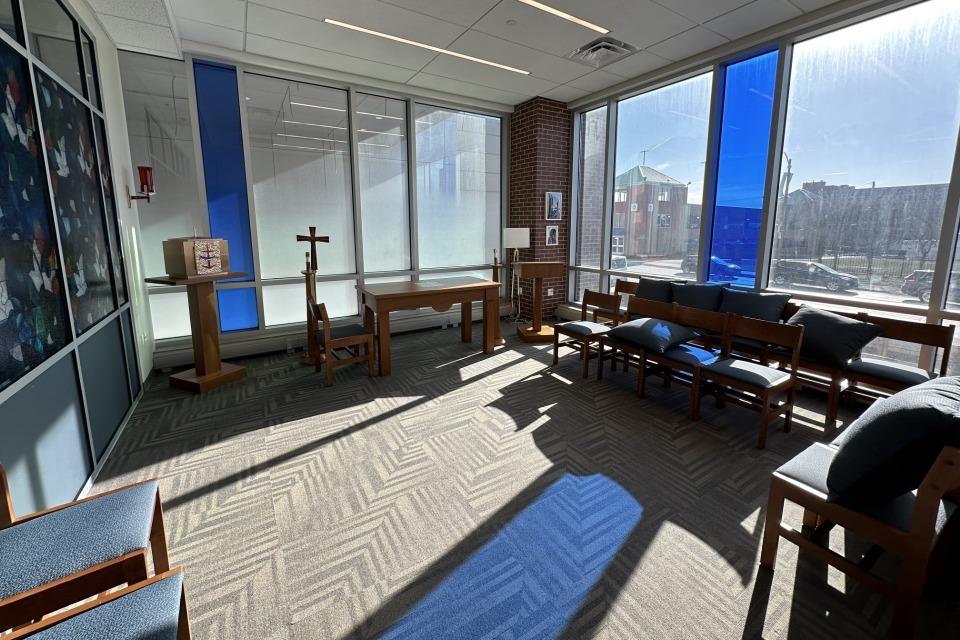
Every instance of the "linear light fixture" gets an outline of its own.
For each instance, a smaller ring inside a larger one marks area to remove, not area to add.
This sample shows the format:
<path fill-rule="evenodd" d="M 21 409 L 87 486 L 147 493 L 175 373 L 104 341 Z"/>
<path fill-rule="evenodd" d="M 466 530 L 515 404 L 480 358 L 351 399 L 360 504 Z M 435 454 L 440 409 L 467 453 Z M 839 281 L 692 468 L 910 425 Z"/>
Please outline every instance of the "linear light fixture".
<path fill-rule="evenodd" d="M 346 127 L 337 126 L 320 124 L 316 123 L 312 123 L 297 121 L 283 120 L 282 122 L 285 124 L 289 124 L 309 126 L 327 128 L 341 130 L 346 130 Z"/>
<path fill-rule="evenodd" d="M 603 34 L 609 33 L 609 29 L 603 27 L 577 17 L 542 3 L 535 0 L 517 0 L 520 2 L 527 5 L 588 28 Z"/>
<path fill-rule="evenodd" d="M 346 141 L 338 140 L 330 138 L 323 138 L 280 133 L 273 134 L 279 137 L 303 139 L 343 144 L 350 144 Z M 391 145 L 363 142 L 358 142 L 359 145 L 368 146 L 387 148 L 391 148 Z M 285 147 L 289 145 L 281 145 Z"/>
<path fill-rule="evenodd" d="M 290 104 L 294 106 L 298 106 L 340 112 L 345 112 L 345 109 L 311 104 L 291 101 Z M 371 116 L 379 119 L 381 118 L 402 121 L 402 117 L 383 114 L 379 114 L 367 112 L 357 111 L 357 115 Z"/>
<path fill-rule="evenodd" d="M 404 38 L 329 18 L 325 18 L 323 22 L 333 25 L 409 45 L 479 63 L 524 75 L 529 75 L 529 71 L 524 70 L 461 53 L 411 40 Z"/>

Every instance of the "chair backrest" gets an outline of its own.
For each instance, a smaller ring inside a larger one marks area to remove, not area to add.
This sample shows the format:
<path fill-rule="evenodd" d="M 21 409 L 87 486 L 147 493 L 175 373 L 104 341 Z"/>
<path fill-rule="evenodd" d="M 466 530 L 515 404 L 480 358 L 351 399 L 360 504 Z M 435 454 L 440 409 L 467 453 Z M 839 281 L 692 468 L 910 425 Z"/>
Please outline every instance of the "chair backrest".
<path fill-rule="evenodd" d="M 15 517 L 12 498 L 4 468 L 0 464 L 0 529 L 10 525 L 15 521 Z"/>
<path fill-rule="evenodd" d="M 674 321 L 675 307 L 673 303 L 664 302 L 634 297 L 631 297 L 628 301 L 627 312 L 628 320 L 636 316 L 647 318 L 655 318 L 661 320 Z"/>
<path fill-rule="evenodd" d="M 310 303 L 311 315 L 312 313 L 314 319 L 320 326 L 320 328 L 323 333 L 325 343 L 329 344 L 331 338 L 329 317 L 324 303 Z"/>
<path fill-rule="evenodd" d="M 940 363 L 940 375 L 944 377 L 947 373 L 950 352 L 952 348 L 955 327 L 951 325 L 943 325 L 904 320 L 866 314 L 862 314 L 858 319 L 882 326 L 884 330 L 880 337 L 894 340 L 934 347 L 942 350 L 943 354 Z"/>
<path fill-rule="evenodd" d="M 945 498 L 955 501 L 960 501 L 960 448 L 947 446 L 943 448 L 918 489 L 912 517 L 911 532 L 923 534 L 932 533 L 938 517 L 941 501 Z"/>
<path fill-rule="evenodd" d="M 607 308 L 613 310 L 619 309 L 619 299 L 616 295 L 602 293 L 589 290 L 584 290 L 582 297 L 581 314 L 581 320 L 586 320 L 588 315 L 588 307 Z"/>
<path fill-rule="evenodd" d="M 731 314 L 684 306 L 674 302 L 674 321 L 685 326 L 696 329 L 700 329 L 720 335 L 724 334 Z"/>
<path fill-rule="evenodd" d="M 614 294 L 618 297 L 623 294 L 635 295 L 637 291 L 637 283 L 626 279 L 617 279 L 615 286 Z"/>
<path fill-rule="evenodd" d="M 803 333 L 803 326 L 771 322 L 732 314 L 727 323 L 727 329 L 724 333 L 722 352 L 724 357 L 729 357 L 731 351 L 734 338 L 749 339 L 776 347 L 781 347 L 790 350 L 790 366 L 791 374 L 795 376 L 798 366 Z"/>

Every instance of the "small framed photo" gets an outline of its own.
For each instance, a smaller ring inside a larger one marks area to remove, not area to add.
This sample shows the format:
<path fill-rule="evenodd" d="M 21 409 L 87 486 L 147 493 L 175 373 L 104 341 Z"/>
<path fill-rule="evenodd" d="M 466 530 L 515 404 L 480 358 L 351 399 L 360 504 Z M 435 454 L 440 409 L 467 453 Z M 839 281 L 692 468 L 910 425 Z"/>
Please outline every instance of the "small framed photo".
<path fill-rule="evenodd" d="M 545 219 L 553 221 L 562 219 L 562 192 L 545 192 Z"/>
<path fill-rule="evenodd" d="M 557 246 L 559 243 L 559 226 L 555 225 L 548 225 L 546 228 L 546 237 L 545 246 Z"/>

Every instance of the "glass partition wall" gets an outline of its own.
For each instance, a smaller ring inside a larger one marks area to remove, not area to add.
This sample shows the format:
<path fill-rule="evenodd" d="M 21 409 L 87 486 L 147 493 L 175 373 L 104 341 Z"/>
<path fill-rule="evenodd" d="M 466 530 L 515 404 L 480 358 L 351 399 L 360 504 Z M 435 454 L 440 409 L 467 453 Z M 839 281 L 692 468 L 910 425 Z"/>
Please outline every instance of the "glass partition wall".
<path fill-rule="evenodd" d="M 569 299 L 578 303 L 584 289 L 611 290 L 617 278 L 650 277 L 727 282 L 734 286 L 789 291 L 794 297 L 831 308 L 855 308 L 928 322 L 960 322 L 960 256 L 956 250 L 960 212 L 960 48 L 960 4 L 950 0 L 929 0 L 848 20 L 839 29 L 793 34 L 638 91 L 591 104 L 575 115 L 575 197 Z M 937 356 L 932 349 L 908 349 L 881 340 L 871 347 L 882 356 L 929 367 Z"/>
<path fill-rule="evenodd" d="M 491 277 L 484 268 L 500 245 L 503 145 L 501 116 L 421 103 L 411 98 L 324 84 L 320 81 L 282 78 L 239 67 L 236 72 L 247 168 L 250 227 L 255 254 L 249 282 L 220 284 L 220 307 L 232 302 L 223 296 L 256 296 L 255 300 L 236 300 L 237 313 L 258 314 L 233 327 L 222 323 L 221 330 L 261 330 L 305 322 L 303 270 L 309 245 L 294 240 L 313 226 L 331 242 L 317 245 L 318 295 L 333 318 L 359 315 L 358 283 L 432 278 L 474 272 Z M 120 51 L 120 61 L 134 164 L 153 164 L 162 195 L 142 213 L 144 259 L 149 273 L 163 273 L 161 243 L 165 238 L 211 233 L 207 217 L 209 191 L 203 189 L 204 155 L 192 86 L 200 81 L 190 63 Z M 185 293 L 173 287 L 150 288 L 155 337 L 159 339 L 187 336 L 190 328 L 180 319 L 185 309 Z"/>

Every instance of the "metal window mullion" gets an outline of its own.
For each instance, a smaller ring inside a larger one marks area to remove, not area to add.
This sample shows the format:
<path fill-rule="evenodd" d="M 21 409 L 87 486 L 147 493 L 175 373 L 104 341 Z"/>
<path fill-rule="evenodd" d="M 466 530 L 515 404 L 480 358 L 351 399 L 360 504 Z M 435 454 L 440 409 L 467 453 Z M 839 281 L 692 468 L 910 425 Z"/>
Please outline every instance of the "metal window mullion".
<path fill-rule="evenodd" d="M 610 99 L 607 103 L 604 158 L 605 156 L 603 195 L 604 200 L 603 213 L 601 220 L 601 238 L 599 266 L 601 270 L 601 274 L 598 288 L 603 294 L 609 291 L 609 276 L 608 272 L 613 220 L 615 175 L 617 122 L 618 104 L 615 99 Z"/>
<path fill-rule="evenodd" d="M 504 261 L 503 230 L 509 224 L 509 188 L 511 172 L 510 168 L 512 155 L 511 149 L 512 129 L 512 119 L 509 114 L 499 118 L 501 135 L 500 174 L 500 208 L 498 238 L 498 247 L 501 266 Z M 503 282 L 504 271 L 499 274 L 501 284 L 499 291 L 501 301 L 505 299 L 508 293 Z"/>
<path fill-rule="evenodd" d="M 781 44 L 778 53 L 775 90 L 767 160 L 765 199 L 761 221 L 756 262 L 756 274 L 755 289 L 762 289 L 768 287 L 773 244 L 780 199 L 780 185 L 781 171 L 792 63 L 793 44 L 785 42 Z"/>
<path fill-rule="evenodd" d="M 579 219 L 580 215 L 580 183 L 583 170 L 582 143 L 580 138 L 582 134 L 585 112 L 576 112 L 572 119 L 571 142 L 572 140 L 570 191 L 570 221 L 568 261 L 568 266 L 578 265 L 578 248 L 580 237 Z M 568 302 L 575 300 L 577 274 L 576 270 L 568 270 L 568 288 L 567 298 Z"/>
<path fill-rule="evenodd" d="M 238 95 L 238 107 L 239 111 L 245 173 L 245 185 L 247 193 L 247 201 L 250 236 L 254 274 L 253 283 L 255 290 L 255 301 L 257 306 L 258 324 L 258 330 L 265 329 L 265 308 L 261 284 L 262 275 L 255 199 L 254 198 L 254 185 L 252 159 L 252 150 L 249 132 L 249 124 L 245 104 L 244 73 L 236 67 L 236 75 Z"/>
<path fill-rule="evenodd" d="M 355 89 L 351 86 L 347 93 L 347 103 L 348 136 L 350 152 L 349 156 L 351 171 L 352 202 L 354 240 L 355 250 L 355 283 L 361 283 L 364 271 L 363 240 L 362 231 L 362 211 L 359 160 L 359 134 L 357 130 L 356 107 L 357 102 Z M 358 313 L 360 313 L 362 305 L 362 295 L 360 289 L 356 287 L 355 292 Z"/>
<path fill-rule="evenodd" d="M 712 239 L 715 213 L 717 177 L 720 141 L 722 137 L 722 129 L 726 67 L 721 65 L 716 65 L 713 70 L 712 92 L 708 126 L 708 134 L 704 173 L 704 191 L 701 203 L 701 213 L 696 275 L 696 281 L 706 281 L 709 277 L 709 257 L 712 253 Z"/>
<path fill-rule="evenodd" d="M 186 54 L 184 60 L 187 75 L 188 105 L 191 121 L 191 129 L 193 140 L 197 189 L 200 207 L 197 217 L 193 218 L 194 226 L 200 233 L 207 236 L 211 235 L 209 219 L 209 213 L 206 192 L 205 174 L 203 164 L 203 152 L 200 133 L 199 112 L 197 97 L 193 55 Z"/>
<path fill-rule="evenodd" d="M 410 268 L 413 273 L 412 280 L 418 282 L 420 267 L 418 218 L 418 193 L 416 149 L 416 101 L 412 98 L 406 98 L 406 130 L 408 165 L 407 177 L 408 185 L 408 203 Z"/>

